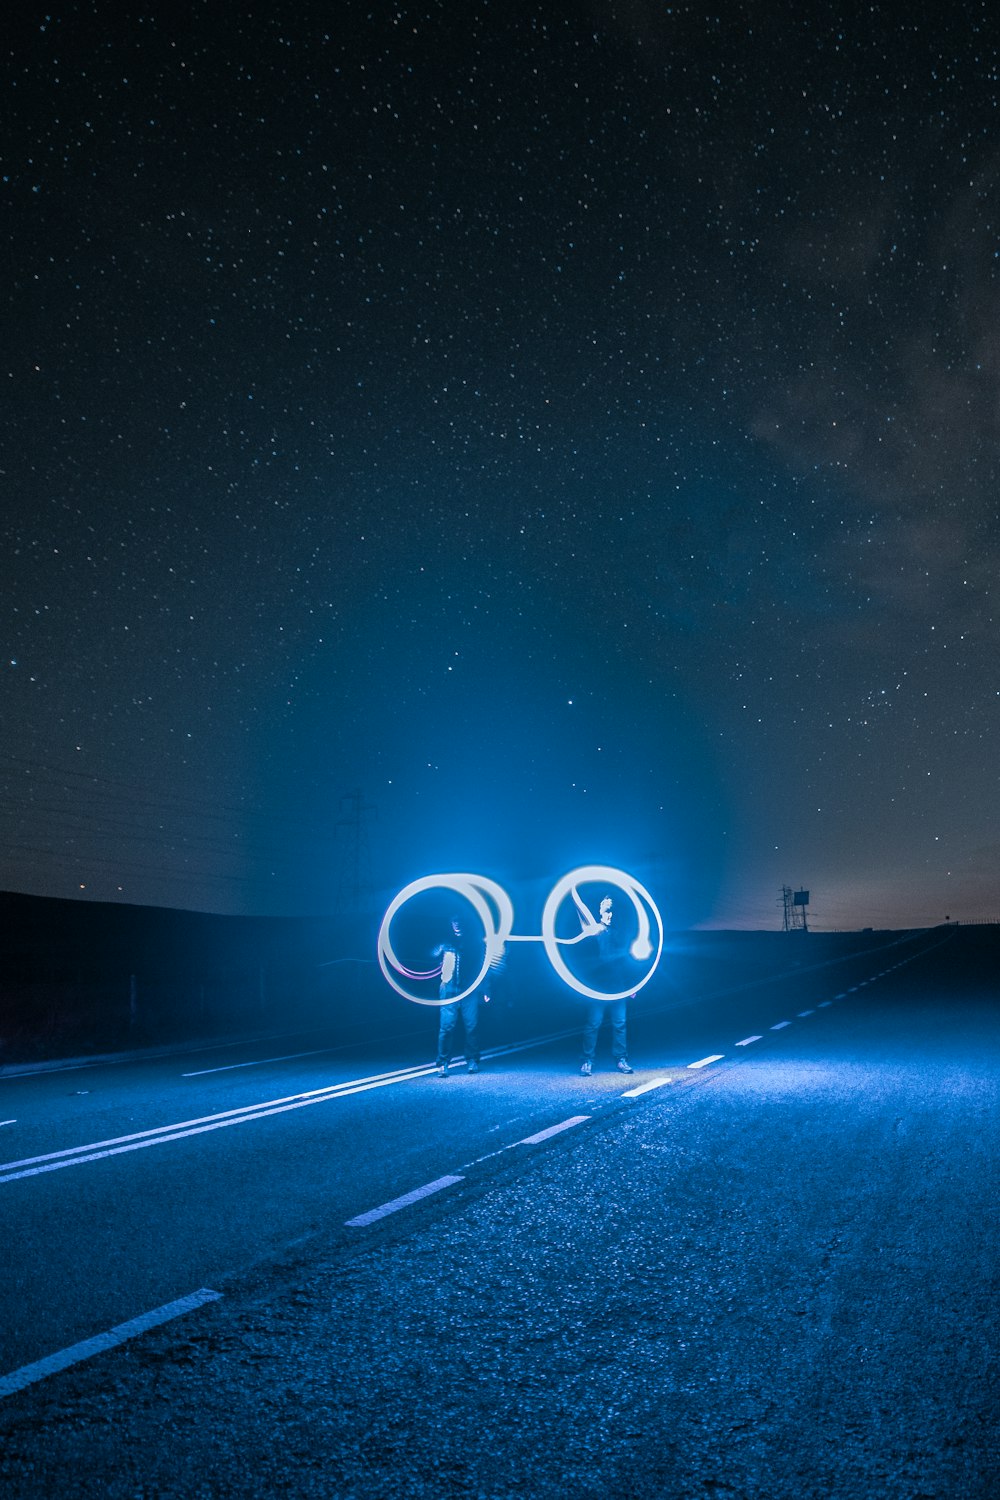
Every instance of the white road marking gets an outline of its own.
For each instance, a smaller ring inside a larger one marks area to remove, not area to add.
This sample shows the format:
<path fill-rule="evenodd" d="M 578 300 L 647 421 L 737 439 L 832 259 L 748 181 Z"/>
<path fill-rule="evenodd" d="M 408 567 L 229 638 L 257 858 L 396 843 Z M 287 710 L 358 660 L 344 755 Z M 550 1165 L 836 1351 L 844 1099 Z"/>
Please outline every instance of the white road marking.
<path fill-rule="evenodd" d="M 792 1024 L 790 1021 L 784 1020 L 772 1025 L 769 1029 L 772 1031 L 777 1031 L 786 1028 Z"/>
<path fill-rule="evenodd" d="M 456 1175 L 446 1175 L 412 1191 L 353 1218 L 345 1222 L 346 1227 L 359 1227 L 367 1225 L 463 1180 L 463 1177 Z"/>
<path fill-rule="evenodd" d="M 805 1018 L 815 1013 L 813 1009 L 808 1009 L 798 1013 L 797 1014 L 799 1018 Z"/>
<path fill-rule="evenodd" d="M 46 1377 L 100 1353 L 118 1346 L 156 1326 L 183 1315 L 209 1302 L 220 1299 L 222 1294 L 210 1289 L 204 1288 L 194 1293 L 150 1311 L 94 1337 L 75 1344 L 0 1378 L 0 1398 L 13 1394 Z"/>
<path fill-rule="evenodd" d="M 560 1123 L 514 1143 L 516 1145 L 537 1144 L 579 1124 L 591 1118 L 589 1115 L 580 1115 L 571 1117 Z"/>
<path fill-rule="evenodd" d="M 819 1002 L 817 1008 L 827 1008 L 832 1005 L 833 1001 L 827 1000 L 825 1001 Z M 842 998 L 841 996 L 836 998 Z"/>
<path fill-rule="evenodd" d="M 833 997 L 836 999 L 846 998 L 846 992 L 842 992 Z"/>
<path fill-rule="evenodd" d="M 648 1092 L 659 1088 L 674 1081 L 668 1077 L 660 1077 L 652 1080 L 624 1092 L 621 1097 L 626 1098 L 635 1098 Z"/>
<path fill-rule="evenodd" d="M 422 1065 L 334 1084 L 318 1089 L 189 1120 L 21 1160 L 0 1163 L 0 1184 L 110 1157 L 306 1107 L 330 1100 L 433 1075 L 437 1069 L 432 1065 Z M 489 1058 L 526 1050 L 577 1034 L 574 1028 L 489 1050 L 483 1056 Z"/>
<path fill-rule="evenodd" d="M 715 1054 L 691 1063 L 686 1066 L 690 1069 L 701 1069 L 718 1060 L 722 1060 L 725 1054 Z"/>
<path fill-rule="evenodd" d="M 191 1120 L 27 1159 L 0 1164 L 0 1183 L 6 1182 L 145 1148 L 309 1106 L 330 1099 L 383 1087 L 434 1073 L 433 1065 L 333 1086 L 315 1091 Z"/>
<path fill-rule="evenodd" d="M 762 1039 L 762 1035 L 751 1035 L 737 1042 L 735 1045 L 740 1047 L 744 1047 Z"/>
<path fill-rule="evenodd" d="M 7 1120 L 0 1121 L 0 1126 L 16 1123 L 16 1119 L 9 1119 Z"/>

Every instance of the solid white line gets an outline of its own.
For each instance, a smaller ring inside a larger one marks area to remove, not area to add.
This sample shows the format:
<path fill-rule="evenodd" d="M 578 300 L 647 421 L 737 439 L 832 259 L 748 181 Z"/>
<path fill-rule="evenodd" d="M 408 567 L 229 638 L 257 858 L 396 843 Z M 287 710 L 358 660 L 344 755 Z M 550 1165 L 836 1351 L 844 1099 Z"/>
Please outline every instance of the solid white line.
<path fill-rule="evenodd" d="M 221 1294 L 206 1287 L 188 1296 L 171 1302 L 94 1337 L 77 1343 L 40 1360 L 22 1367 L 0 1379 L 0 1398 L 15 1393 L 48 1376 L 102 1352 L 118 1346 L 154 1327 L 180 1316 L 214 1300 L 220 1300 Z"/>
<path fill-rule="evenodd" d="M 769 1029 L 773 1031 L 777 1031 L 785 1028 L 792 1024 L 790 1021 L 785 1020 L 774 1024 Z"/>
<path fill-rule="evenodd" d="M 122 1153 L 304 1107 L 346 1094 L 353 1094 L 431 1074 L 435 1068 L 429 1066 L 330 1086 L 326 1088 L 196 1119 L 34 1157 L 0 1164 L 0 1183 Z"/>
<path fill-rule="evenodd" d="M 580 1115 L 569 1118 L 560 1123 L 514 1143 L 516 1145 L 536 1144 L 577 1125 L 589 1119 L 590 1115 Z"/>
<path fill-rule="evenodd" d="M 645 1093 L 659 1088 L 672 1082 L 672 1079 L 668 1077 L 663 1077 L 652 1080 L 632 1089 L 625 1091 L 621 1097 L 626 1098 L 635 1098 Z"/>
<path fill-rule="evenodd" d="M 725 1054 L 716 1054 L 691 1063 L 686 1066 L 690 1069 L 700 1069 L 723 1058 Z"/>
<path fill-rule="evenodd" d="M 377 1207 L 345 1222 L 346 1227 L 358 1227 L 370 1224 L 464 1179 L 456 1175 L 447 1175 Z"/>
<path fill-rule="evenodd" d="M 736 1046 L 744 1047 L 757 1041 L 762 1039 L 762 1036 L 758 1035 L 751 1035 L 736 1043 Z"/>
<path fill-rule="evenodd" d="M 423 1065 L 329 1085 L 323 1088 L 168 1125 L 25 1159 L 0 1164 L 0 1184 L 156 1145 L 286 1112 L 329 1100 L 428 1076 L 435 1072 L 434 1065 Z M 488 1050 L 483 1056 L 489 1058 L 531 1049 L 576 1034 L 575 1028 Z"/>
<path fill-rule="evenodd" d="M 798 1013 L 797 1014 L 799 1018 L 805 1018 L 815 1013 L 813 1009 L 808 1009 Z"/>

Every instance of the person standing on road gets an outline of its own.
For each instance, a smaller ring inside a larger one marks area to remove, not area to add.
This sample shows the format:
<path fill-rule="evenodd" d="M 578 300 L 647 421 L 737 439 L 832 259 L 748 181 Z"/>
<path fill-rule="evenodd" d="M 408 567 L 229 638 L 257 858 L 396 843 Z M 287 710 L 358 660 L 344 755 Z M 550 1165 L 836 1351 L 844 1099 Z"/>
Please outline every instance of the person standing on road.
<path fill-rule="evenodd" d="M 441 959 L 442 966 L 439 999 L 450 1002 L 440 1006 L 436 1067 L 438 1076 L 447 1077 L 454 1050 L 454 1032 L 460 1014 L 463 1023 L 467 1069 L 468 1073 L 477 1073 L 481 1067 L 478 1036 L 479 994 L 475 991 L 458 999 L 472 976 L 464 977 L 471 967 L 473 976 L 478 967 L 468 955 L 468 947 L 463 941 L 461 921 L 456 915 L 451 922 L 452 935 L 435 950 L 435 956 Z"/>
<path fill-rule="evenodd" d="M 580 916 L 590 955 L 590 968 L 593 988 L 613 992 L 620 987 L 618 980 L 621 954 L 617 933 L 612 931 L 613 903 L 609 894 L 600 903 L 600 919 L 596 923 L 575 889 L 573 894 Z M 616 1069 L 623 1074 L 632 1074 L 634 1070 L 627 1058 L 627 997 L 611 1000 L 590 999 L 586 1003 L 582 1040 L 581 1076 L 588 1076 L 592 1074 L 598 1036 L 603 1020 L 608 1017 L 611 1029 L 611 1050 Z"/>

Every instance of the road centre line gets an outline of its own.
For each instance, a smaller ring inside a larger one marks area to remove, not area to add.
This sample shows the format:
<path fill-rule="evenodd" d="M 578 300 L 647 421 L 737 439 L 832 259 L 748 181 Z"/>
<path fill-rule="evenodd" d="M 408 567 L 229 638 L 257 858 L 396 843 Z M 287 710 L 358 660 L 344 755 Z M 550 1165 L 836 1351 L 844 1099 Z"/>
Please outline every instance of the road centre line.
<path fill-rule="evenodd" d="M 534 1145 L 546 1140 L 562 1132 L 582 1123 L 592 1117 L 588 1115 L 578 1115 L 569 1118 L 555 1125 L 514 1143 L 514 1145 Z"/>
<path fill-rule="evenodd" d="M 668 1077 L 656 1078 L 624 1092 L 621 1097 L 626 1098 L 636 1098 L 648 1092 L 659 1088 L 672 1082 L 672 1078 Z"/>
<path fill-rule="evenodd" d="M 363 1227 L 464 1179 L 464 1175 L 455 1174 L 443 1177 L 346 1221 L 344 1227 Z M 474 1160 L 463 1171 L 504 1154 L 517 1146 L 539 1144 L 590 1119 L 591 1115 L 577 1115 Z M 621 1098 L 635 1098 L 673 1082 L 671 1077 L 655 1078 L 624 1092 Z M 686 1065 L 690 1069 L 700 1069 L 724 1059 L 725 1054 L 714 1054 Z M 752 1035 L 734 1045 L 745 1046 L 763 1039 L 761 1035 Z M 782 1021 L 771 1027 L 770 1030 L 779 1030 L 791 1025 L 791 1021 Z M 520 1050 L 520 1046 L 515 1046 L 508 1050 Z M 811 1015 L 812 1010 L 800 1014 Z M 575 1034 L 569 1031 L 561 1035 Z"/>
<path fill-rule="evenodd" d="M 818 1002 L 817 1008 L 827 1008 L 831 1006 L 833 1002 L 829 1000 Z M 836 998 L 842 998 L 841 996 Z"/>
<path fill-rule="evenodd" d="M 0 1184 L 157 1145 L 305 1107 L 322 1102 L 432 1075 L 437 1071 L 434 1065 L 423 1065 L 353 1080 L 347 1080 L 319 1089 L 151 1129 L 20 1160 L 0 1163 Z M 553 1040 L 576 1034 L 575 1029 L 550 1034 L 488 1051 L 486 1057 L 505 1055 L 543 1045 Z"/>
<path fill-rule="evenodd" d="M 204 1288 L 187 1296 L 161 1306 L 89 1339 L 77 1343 L 40 1360 L 21 1367 L 0 1379 L 0 1398 L 13 1394 L 40 1380 L 100 1353 L 120 1345 L 159 1325 L 190 1312 L 207 1303 L 220 1299 L 222 1294 L 210 1289 Z"/>
<path fill-rule="evenodd" d="M 798 1013 L 797 1012 L 798 1018 L 805 1018 L 815 1013 L 813 1009 L 807 1009 L 803 1011 Z"/>
<path fill-rule="evenodd" d="M 412 1191 L 344 1222 L 346 1227 L 359 1227 L 367 1225 L 391 1214 L 411 1204 L 465 1179 L 460 1175 L 446 1175 Z"/>
<path fill-rule="evenodd" d="M 357 1080 L 349 1080 L 320 1089 L 245 1106 L 213 1115 L 196 1118 L 29 1158 L 0 1164 L 0 1173 L 6 1173 L 15 1169 L 49 1163 L 72 1164 L 72 1159 L 96 1152 L 102 1155 L 116 1154 L 113 1148 L 134 1149 L 136 1144 L 156 1144 L 163 1139 L 172 1139 L 225 1125 L 241 1123 L 289 1108 L 300 1107 L 346 1093 L 353 1093 L 434 1073 L 433 1065 L 426 1065 L 418 1069 L 401 1070 Z"/>
<path fill-rule="evenodd" d="M 6 1120 L 0 1121 L 0 1126 L 16 1123 L 16 1119 L 8 1119 Z"/>

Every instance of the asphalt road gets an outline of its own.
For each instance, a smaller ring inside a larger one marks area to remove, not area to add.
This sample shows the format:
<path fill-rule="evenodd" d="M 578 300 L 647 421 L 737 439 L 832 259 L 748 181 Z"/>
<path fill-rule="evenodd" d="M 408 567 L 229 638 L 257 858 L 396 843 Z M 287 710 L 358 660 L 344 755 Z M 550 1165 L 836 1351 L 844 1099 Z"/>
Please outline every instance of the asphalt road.
<path fill-rule="evenodd" d="M 330 1051 L 315 1037 L 0 1079 L 0 1181 L 7 1263 L 0 1306 L 0 1480 L 12 1495 L 534 1495 L 991 1496 L 998 1492 L 997 1417 L 997 929 L 969 929 L 891 941 L 868 937 L 809 960 L 731 964 L 700 956 L 676 967 L 684 979 L 635 1003 L 629 1040 L 636 1074 L 579 1076 L 572 1013 L 513 1014 L 494 1026 L 495 1052 L 480 1075 L 438 1079 L 429 1071 L 434 1014 L 401 1012 L 397 1035 Z M 91 1341 L 134 1321 L 116 1346 L 93 1352 Z M 201 1289 L 222 1295 L 192 1306 L 182 1300 Z"/>

